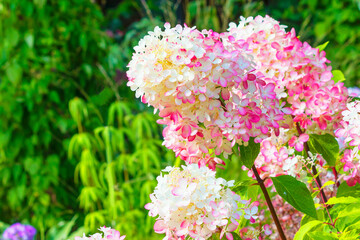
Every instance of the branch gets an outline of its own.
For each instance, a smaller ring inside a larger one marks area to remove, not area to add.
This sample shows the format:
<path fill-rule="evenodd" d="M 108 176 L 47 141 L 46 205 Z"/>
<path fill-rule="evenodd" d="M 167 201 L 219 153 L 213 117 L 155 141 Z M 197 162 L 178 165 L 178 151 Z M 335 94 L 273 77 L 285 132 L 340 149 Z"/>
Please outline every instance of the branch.
<path fill-rule="evenodd" d="M 279 220 L 276 213 L 273 205 L 271 201 L 270 197 L 264 184 L 264 181 L 260 176 L 254 164 L 252 167 L 252 169 L 258 182 L 266 200 L 267 204 L 278 231 L 281 239 L 284 240 L 286 240 L 286 237 L 283 231 Z"/>

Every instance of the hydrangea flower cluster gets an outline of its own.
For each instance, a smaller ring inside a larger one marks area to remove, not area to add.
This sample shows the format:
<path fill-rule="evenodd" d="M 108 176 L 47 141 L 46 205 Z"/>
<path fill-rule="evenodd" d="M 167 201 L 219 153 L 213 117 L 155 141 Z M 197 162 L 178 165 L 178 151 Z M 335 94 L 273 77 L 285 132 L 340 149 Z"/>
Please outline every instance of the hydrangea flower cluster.
<path fill-rule="evenodd" d="M 4 240 L 33 240 L 36 234 L 36 230 L 33 226 L 29 225 L 24 225 L 20 223 L 15 223 L 8 227 L 4 232 L 2 238 Z"/>
<path fill-rule="evenodd" d="M 90 236 L 91 237 L 86 237 L 86 235 L 84 233 L 82 237 L 75 237 L 75 240 L 121 240 L 125 239 L 126 236 L 121 236 L 119 231 L 109 228 L 111 227 L 107 227 L 103 226 L 105 227 L 100 227 L 99 230 L 103 233 L 96 233 Z"/>
<path fill-rule="evenodd" d="M 225 157 L 232 152 L 231 148 L 236 143 L 241 144 L 249 141 L 250 137 L 255 137 L 258 142 L 269 135 L 271 129 L 278 129 L 286 113 L 290 113 L 289 109 L 280 104 L 276 96 L 274 83 L 266 83 L 263 79 L 264 74 L 255 69 L 250 54 L 252 50 L 248 49 L 248 44 L 241 40 L 235 41 L 233 37 L 225 33 L 220 34 L 209 30 L 200 31 L 194 28 L 177 26 L 173 28 L 167 23 L 163 32 L 158 26 L 140 41 L 131 60 L 127 74 L 129 79 L 128 86 L 136 92 L 136 96 L 141 98 L 143 102 L 153 106 L 160 111 L 159 115 L 164 118 L 158 122 L 167 125 L 163 133 L 165 146 L 174 150 L 176 154 L 189 163 L 206 164 L 213 169 L 215 165 L 223 162 L 215 157 L 223 153 Z M 211 148 L 215 154 L 208 155 Z"/>
<path fill-rule="evenodd" d="M 253 60 L 256 65 L 256 69 L 264 74 L 264 82 L 275 84 L 276 97 L 284 102 L 291 107 L 294 122 L 298 122 L 303 129 L 314 131 L 325 131 L 332 134 L 342 117 L 340 113 L 345 108 L 347 100 L 347 90 L 342 83 L 335 83 L 332 79 L 331 66 L 328 66 L 329 60 L 326 59 L 324 51 L 320 52 L 317 48 L 312 48 L 308 43 L 299 41 L 294 29 L 289 32 L 285 31 L 286 26 L 278 24 L 279 22 L 268 16 L 258 16 L 255 18 L 241 18 L 239 25 L 232 23 L 230 25 L 229 32 L 235 39 L 245 41 L 249 46 L 252 51 Z"/>
<path fill-rule="evenodd" d="M 165 125 L 163 132 L 164 140 L 163 144 L 188 164 L 181 169 L 169 167 L 163 171 L 169 173 L 158 177 L 158 186 L 150 197 L 152 202 L 146 205 L 150 216 L 158 217 L 154 227 L 156 233 L 166 233 L 165 239 L 184 239 L 188 236 L 197 239 L 206 239 L 217 232 L 232 240 L 230 232 L 236 229 L 241 214 L 253 224 L 258 217 L 258 202 L 242 201 L 239 196 L 229 189 L 234 182 L 215 177 L 215 168 L 225 163 L 222 159 L 232 154 L 234 145 L 246 145 L 250 140 L 260 144 L 260 153 L 254 163 L 267 187 L 271 185 L 270 177 L 286 174 L 302 179 L 306 178 L 306 171 L 301 170 L 309 163 L 319 162 L 321 167 L 325 162 L 321 155 L 308 153 L 308 158 L 299 155 L 309 138 L 309 134 L 321 134 L 328 133 L 342 138 L 346 147 L 343 159 L 345 172 L 349 172 L 350 176 L 344 177 L 350 186 L 360 181 L 360 128 L 360 104 L 347 105 L 349 94 L 343 83 L 335 83 L 325 52 L 299 40 L 293 28 L 288 33 L 285 26 L 268 16 L 255 18 L 241 18 L 239 24 L 231 23 L 227 33 L 217 33 L 211 30 L 200 30 L 178 25 L 173 28 L 166 22 L 164 31 L 157 27 L 140 41 L 128 66 L 127 75 L 129 79 L 128 85 L 144 103 L 153 106 L 161 118 L 157 123 Z M 262 230 L 250 230 L 245 234 L 248 239 L 254 239 L 261 231 L 272 232 L 268 226 Z M 238 203 L 244 204 L 239 209 Z"/>
<path fill-rule="evenodd" d="M 343 117 L 343 121 L 341 123 L 341 127 L 335 131 L 335 135 L 342 141 L 341 145 L 342 145 L 346 148 L 344 151 L 343 156 L 341 160 L 344 164 L 343 170 L 347 173 L 344 177 L 344 181 L 345 179 L 350 187 L 356 184 L 356 183 L 360 183 L 360 101 L 355 101 L 347 104 L 347 109 L 342 112 Z"/>
<path fill-rule="evenodd" d="M 149 210 L 149 216 L 158 217 L 153 229 L 158 233 L 166 233 L 165 239 L 184 239 L 188 236 L 198 240 L 207 239 L 215 233 L 220 232 L 221 237 L 225 234 L 228 239 L 232 240 L 232 236 L 229 232 L 234 231 L 238 225 L 237 221 L 242 215 L 253 223 L 257 217 L 258 208 L 256 203 L 250 205 L 249 201 L 242 201 L 240 196 L 231 191 L 229 187 L 233 187 L 234 181 L 225 181 L 224 179 L 215 177 L 215 172 L 206 167 L 200 167 L 196 164 L 190 164 L 181 168 L 168 167 L 162 172 L 168 172 L 168 174 L 157 176 L 158 185 L 150 196 L 152 202 L 147 204 L 145 208 Z M 243 207 L 237 205 L 241 203 Z"/>
<path fill-rule="evenodd" d="M 249 141 L 250 137 L 254 137 L 256 142 L 260 142 L 274 132 L 278 135 L 281 128 L 295 128 L 296 122 L 308 133 L 327 132 L 331 134 L 337 128 L 342 117 L 339 113 L 346 108 L 347 90 L 342 83 L 334 83 L 330 67 L 324 53 L 298 39 L 293 28 L 289 33 L 285 31 L 285 26 L 268 16 L 264 17 L 259 16 L 255 18 L 241 18 L 239 25 L 231 23 L 228 32 L 218 34 L 210 30 L 199 30 L 178 25 L 174 29 L 166 22 L 164 31 L 157 27 L 140 41 L 131 60 L 127 74 L 129 80 L 128 84 L 144 102 L 160 110 L 159 116 L 163 118 L 158 122 L 166 125 L 163 133 L 165 146 L 189 163 L 197 163 L 215 169 L 216 165 L 225 163 L 218 157 L 222 154 L 226 158 L 231 154 L 234 144 L 243 144 Z M 302 143 L 307 141 L 306 134 L 290 140 L 290 145 L 301 151 Z"/>

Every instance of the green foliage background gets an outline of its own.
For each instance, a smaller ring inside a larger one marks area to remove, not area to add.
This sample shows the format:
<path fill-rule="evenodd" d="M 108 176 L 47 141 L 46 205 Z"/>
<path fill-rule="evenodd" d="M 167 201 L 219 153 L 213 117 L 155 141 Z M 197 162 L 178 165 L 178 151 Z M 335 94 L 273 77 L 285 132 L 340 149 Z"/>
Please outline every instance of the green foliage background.
<path fill-rule="evenodd" d="M 355 86 L 360 84 L 359 60 L 360 44 L 360 1 L 354 0 L 253 1 L 247 0 L 178 1 L 174 0 L 124 1 L 56 0 L 2 0 L 0 4 L 0 223 L 0 230 L 17 221 L 34 225 L 38 230 L 37 239 L 66 239 L 80 232 L 94 232 L 98 226 L 105 225 L 115 227 L 131 239 L 162 239 L 152 231 L 153 219 L 149 217 L 143 207 L 156 184 L 156 177 L 166 165 L 181 165 L 180 160 L 162 146 L 161 130 L 151 109 L 134 99 L 134 95 L 126 86 L 126 66 L 139 39 L 155 26 L 167 21 L 173 24 L 186 22 L 190 26 L 195 25 L 199 28 L 211 28 L 217 31 L 225 31 L 230 21 L 237 22 L 240 15 L 251 16 L 267 14 L 296 29 L 301 39 L 315 46 L 330 40 L 326 51 L 334 69 L 342 69 L 347 79 L 346 86 Z M 240 174 L 240 163 L 233 161 L 227 163 L 228 168 L 218 173 L 229 180 Z"/>

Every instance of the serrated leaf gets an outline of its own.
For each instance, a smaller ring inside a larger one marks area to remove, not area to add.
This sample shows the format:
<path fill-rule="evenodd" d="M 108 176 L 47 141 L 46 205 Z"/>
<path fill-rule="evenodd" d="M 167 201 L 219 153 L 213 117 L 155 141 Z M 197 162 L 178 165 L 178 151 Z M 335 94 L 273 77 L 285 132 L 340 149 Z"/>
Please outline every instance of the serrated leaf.
<path fill-rule="evenodd" d="M 303 240 L 307 233 L 312 229 L 323 224 L 321 223 L 323 222 L 317 220 L 309 222 L 302 226 L 301 227 L 295 235 L 293 240 Z"/>
<path fill-rule="evenodd" d="M 329 134 L 319 135 L 314 134 L 310 134 L 309 137 L 310 137 L 308 143 L 310 150 L 313 153 L 317 153 L 321 154 L 324 159 L 325 159 L 329 166 L 335 166 L 335 163 L 337 158 L 339 154 L 339 145 L 335 138 Z"/>
<path fill-rule="evenodd" d="M 286 175 L 280 176 L 271 178 L 273 182 L 277 192 L 282 198 L 290 204 L 296 209 L 316 219 L 317 219 L 317 215 L 313 199 L 310 192 L 304 183 L 297 180 L 294 177 Z"/>
<path fill-rule="evenodd" d="M 330 205 L 339 204 L 360 204 L 360 198 L 348 197 L 333 197 L 329 199 L 326 204 Z"/>
<path fill-rule="evenodd" d="M 254 138 L 250 138 L 250 139 L 247 146 L 241 145 L 239 146 L 240 154 L 240 159 L 241 163 L 247 167 L 247 168 L 251 169 L 252 165 L 253 167 L 254 162 L 258 155 L 260 151 L 260 143 L 256 143 L 254 142 Z"/>
<path fill-rule="evenodd" d="M 342 71 L 338 70 L 333 70 L 332 72 L 333 76 L 332 79 L 335 83 L 344 81 L 346 80 L 344 74 L 343 75 Z"/>

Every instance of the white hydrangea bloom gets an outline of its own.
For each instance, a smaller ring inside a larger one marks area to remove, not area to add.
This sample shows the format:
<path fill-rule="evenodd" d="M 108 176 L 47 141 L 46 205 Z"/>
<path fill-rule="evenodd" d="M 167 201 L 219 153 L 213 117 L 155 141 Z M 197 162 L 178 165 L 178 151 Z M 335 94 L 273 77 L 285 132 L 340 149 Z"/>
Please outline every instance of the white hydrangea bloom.
<path fill-rule="evenodd" d="M 154 217 L 158 216 L 154 228 L 157 233 L 166 233 L 165 239 L 179 238 L 188 236 L 199 240 L 208 238 L 216 232 L 220 232 L 233 231 L 238 225 L 237 221 L 243 213 L 245 207 L 241 208 L 237 205 L 240 203 L 248 205 L 248 201 L 241 201 L 240 196 L 231 191 L 230 187 L 234 185 L 234 181 L 227 181 L 221 178 L 215 178 L 215 172 L 206 167 L 200 167 L 196 164 L 191 164 L 186 166 L 182 166 L 182 170 L 176 167 L 172 168 L 168 167 L 164 170 L 170 174 L 157 176 L 158 185 L 150 196 L 152 202 L 147 204 L 145 208 L 149 210 L 149 215 Z"/>

